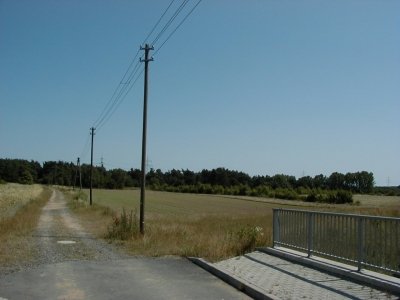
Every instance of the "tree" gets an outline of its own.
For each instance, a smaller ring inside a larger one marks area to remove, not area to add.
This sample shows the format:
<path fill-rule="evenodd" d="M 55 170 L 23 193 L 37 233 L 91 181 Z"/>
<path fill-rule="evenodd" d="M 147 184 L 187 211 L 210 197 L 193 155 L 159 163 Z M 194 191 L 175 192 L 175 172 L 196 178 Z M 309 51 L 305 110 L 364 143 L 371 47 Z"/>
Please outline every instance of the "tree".
<path fill-rule="evenodd" d="M 335 172 L 331 174 L 328 179 L 328 187 L 331 189 L 335 190 L 340 189 L 344 189 L 345 187 L 345 175 L 341 173 Z"/>

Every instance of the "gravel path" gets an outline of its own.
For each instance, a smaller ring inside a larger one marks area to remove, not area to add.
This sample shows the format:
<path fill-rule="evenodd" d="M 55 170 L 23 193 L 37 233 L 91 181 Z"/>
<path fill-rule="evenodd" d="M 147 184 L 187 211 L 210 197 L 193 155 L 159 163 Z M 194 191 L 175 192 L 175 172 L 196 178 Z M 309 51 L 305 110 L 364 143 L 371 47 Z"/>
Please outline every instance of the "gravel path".
<path fill-rule="evenodd" d="M 53 190 L 51 197 L 48 202 L 43 208 L 38 224 L 32 235 L 25 237 L 25 240 L 34 245 L 30 261 L 20 261 L 19 263 L 5 266 L 0 266 L 0 277 L 14 272 L 27 270 L 41 265 L 78 260 L 87 260 L 104 261 L 128 258 L 128 256 L 123 254 L 116 247 L 94 237 L 83 229 L 78 220 L 70 211 L 63 193 L 57 190 Z"/>
<path fill-rule="evenodd" d="M 119 253 L 117 249 L 106 243 L 93 237 L 81 227 L 77 218 L 71 214 L 66 202 L 64 195 L 59 190 L 54 190 L 50 199 L 44 207 L 35 232 L 33 235 L 38 246 L 39 252 L 39 256 L 36 261 L 41 264 L 61 262 L 71 260 L 105 260 L 127 258 L 123 254 Z"/>

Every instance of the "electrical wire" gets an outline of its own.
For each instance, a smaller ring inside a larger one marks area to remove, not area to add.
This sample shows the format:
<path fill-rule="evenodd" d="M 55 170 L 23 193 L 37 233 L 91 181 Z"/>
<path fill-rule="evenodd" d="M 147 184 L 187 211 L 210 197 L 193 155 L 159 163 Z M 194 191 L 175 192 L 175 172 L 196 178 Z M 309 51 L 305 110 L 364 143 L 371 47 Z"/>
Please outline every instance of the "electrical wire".
<path fill-rule="evenodd" d="M 93 124 L 93 126 L 97 132 L 107 123 L 126 97 L 143 73 L 144 69 L 138 74 L 140 67 L 140 59 L 134 66 L 134 63 L 138 56 L 141 49 L 139 49 L 129 65 L 119 84 L 117 86 L 114 92 L 99 116 Z M 166 32 L 174 21 L 189 2 L 189 0 L 184 0 L 178 7 L 156 36 L 151 44 L 152 46 L 160 40 L 160 39 Z M 202 0 L 199 0 L 179 23 L 162 43 L 161 45 L 154 54 L 155 56 L 161 49 L 182 25 L 193 12 Z M 151 30 L 146 37 L 143 43 L 146 43 L 148 39 L 149 39 L 172 6 L 175 0 L 172 0 L 163 12 Z"/>
<path fill-rule="evenodd" d="M 97 122 L 95 127 L 98 128 L 102 127 L 110 118 L 110 114 L 113 114 L 115 110 L 115 107 L 118 107 L 122 101 L 121 96 L 125 91 L 131 83 L 132 80 L 139 70 L 140 65 L 140 61 L 137 61 L 137 63 L 124 84 L 123 85 L 121 89 L 119 89 L 118 94 L 115 96 L 116 93 L 114 93 L 113 101 L 111 103 L 108 108 L 103 115 L 101 119 Z"/>
<path fill-rule="evenodd" d="M 134 58 L 133 58 L 126 71 L 120 82 L 117 86 L 114 92 L 109 100 L 103 110 L 99 116 L 93 124 L 93 127 L 97 127 L 98 125 L 107 113 L 107 112 L 112 105 L 113 101 L 114 98 L 117 92 L 120 88 L 120 87 L 124 85 L 124 83 L 123 83 L 125 79 L 127 74 L 131 68 L 133 64 L 136 60 L 139 54 L 140 50 L 140 48 L 136 53 Z"/>
<path fill-rule="evenodd" d="M 103 127 L 115 112 L 121 104 L 133 87 L 141 76 L 143 74 L 144 70 L 142 69 L 136 78 L 130 86 L 130 87 L 125 90 L 125 94 L 119 98 L 119 102 L 116 104 L 111 112 L 104 121 L 105 122 L 101 123 L 97 129 L 97 132 Z"/>
<path fill-rule="evenodd" d="M 203 0 L 199 0 L 196 4 L 189 12 L 181 21 L 169 35 L 153 54 L 155 56 L 161 49 L 165 44 L 172 36 L 181 26 L 186 20 L 193 12 L 201 2 Z"/>
<path fill-rule="evenodd" d="M 158 34 L 151 44 L 154 45 L 157 43 L 157 42 L 165 32 L 175 19 L 180 13 L 187 4 L 190 1 L 188 0 L 184 0 L 167 22 L 162 29 Z"/>
<path fill-rule="evenodd" d="M 144 40 L 142 44 L 144 45 L 147 41 L 156 28 L 158 26 L 162 19 L 165 15 L 171 6 L 174 2 L 176 0 L 172 0 L 168 6 L 158 20 Z"/>
<path fill-rule="evenodd" d="M 83 161 L 84 157 L 85 159 L 87 153 L 89 149 L 90 133 L 87 135 L 87 138 L 81 153 L 79 157 L 80 157 L 81 161 Z"/>

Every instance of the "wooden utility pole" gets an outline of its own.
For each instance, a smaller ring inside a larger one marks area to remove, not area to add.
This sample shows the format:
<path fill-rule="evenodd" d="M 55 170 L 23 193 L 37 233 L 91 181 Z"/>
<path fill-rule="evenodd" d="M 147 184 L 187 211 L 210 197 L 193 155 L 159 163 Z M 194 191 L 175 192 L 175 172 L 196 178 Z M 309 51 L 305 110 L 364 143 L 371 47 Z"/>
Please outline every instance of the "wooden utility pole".
<path fill-rule="evenodd" d="M 93 148 L 94 134 L 95 128 L 92 127 L 91 130 L 91 161 L 90 178 L 90 205 L 92 205 L 92 188 L 93 170 Z"/>
<path fill-rule="evenodd" d="M 73 191 L 75 188 L 77 177 L 78 171 L 80 172 L 80 159 L 78 156 L 77 160 L 77 164 L 76 165 L 74 178 L 73 183 Z M 80 173 L 78 174 L 80 175 Z"/>
<path fill-rule="evenodd" d="M 145 43 L 145 47 L 140 47 L 140 49 L 145 51 L 145 56 L 144 60 L 140 59 L 140 61 L 145 63 L 144 87 L 144 94 L 143 117 L 143 122 L 142 145 L 142 155 L 141 168 L 142 174 L 141 186 L 140 209 L 140 233 L 144 235 L 144 219 L 145 197 L 146 171 L 146 150 L 147 128 L 147 115 L 148 81 L 148 65 L 149 61 L 153 61 L 153 58 L 149 58 L 149 51 L 155 49 L 151 46 Z"/>
<path fill-rule="evenodd" d="M 79 176 L 80 190 L 82 190 L 82 182 L 81 169 L 80 160 L 79 156 L 77 160 L 78 164 L 79 172 Z"/>

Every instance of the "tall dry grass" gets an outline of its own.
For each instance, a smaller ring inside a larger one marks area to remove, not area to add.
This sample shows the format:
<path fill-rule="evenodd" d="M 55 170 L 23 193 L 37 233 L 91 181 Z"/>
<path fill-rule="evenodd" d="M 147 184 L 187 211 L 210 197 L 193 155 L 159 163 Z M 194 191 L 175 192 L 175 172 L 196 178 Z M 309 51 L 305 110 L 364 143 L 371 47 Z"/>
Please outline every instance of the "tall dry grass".
<path fill-rule="evenodd" d="M 37 250 L 34 243 L 33 244 L 31 235 L 37 224 L 41 213 L 41 210 L 50 197 L 51 193 L 50 189 L 41 187 L 41 192 L 34 197 L 29 197 L 18 202 L 19 207 L 13 215 L 12 217 L 5 218 L 0 221 L 0 266 L 5 267 L 14 265 L 18 265 L 31 259 L 35 254 Z M 22 186 L 20 197 L 22 198 L 27 197 L 27 190 Z M 14 187 L 13 195 L 18 199 L 18 189 Z M 20 203 L 25 203 L 25 205 L 21 205 Z"/>
<path fill-rule="evenodd" d="M 215 261 L 252 251 L 255 247 L 270 245 L 272 240 L 271 226 L 272 222 L 272 209 L 260 203 L 240 201 L 222 198 L 215 199 L 211 196 L 199 196 L 194 195 L 181 199 L 173 197 L 174 195 L 163 193 L 149 194 L 153 196 L 149 203 L 145 221 L 145 236 L 140 235 L 138 226 L 139 222 L 135 209 L 125 210 L 119 205 L 131 201 L 132 192 L 115 191 L 116 198 L 109 202 L 113 210 L 106 206 L 95 204 L 90 207 L 85 196 L 79 197 L 76 193 L 66 192 L 70 200 L 69 206 L 77 214 L 85 228 L 98 236 L 122 247 L 129 253 L 133 255 L 160 256 L 170 255 L 185 256 L 200 256 L 212 261 Z"/>
<path fill-rule="evenodd" d="M 161 256 L 166 255 L 193 256 L 201 256 L 213 261 L 235 256 L 251 250 L 256 246 L 270 246 L 272 242 L 272 208 L 280 207 L 310 210 L 337 211 L 339 212 L 386 215 L 397 215 L 399 206 L 380 206 L 378 201 L 384 198 L 376 199 L 376 206 L 371 205 L 371 199 L 368 198 L 368 205 L 363 205 L 364 198 L 360 198 L 361 205 L 340 205 L 312 203 L 307 203 L 298 201 L 280 200 L 255 197 L 238 197 L 215 195 L 184 194 L 148 191 L 146 201 L 145 229 L 146 233 L 142 236 L 138 233 L 138 220 L 129 223 L 129 218 L 122 222 L 121 212 L 124 207 L 128 215 L 130 211 L 138 211 L 140 194 L 138 190 L 94 190 L 94 206 L 89 208 L 87 199 L 80 200 L 81 204 L 75 210 L 80 218 L 83 225 L 98 236 L 108 238 L 111 242 L 122 246 L 130 253 L 136 255 Z M 385 198 L 388 205 L 394 203 Z M 137 224 L 137 226 L 132 226 L 128 224 Z"/>
<path fill-rule="evenodd" d="M 146 225 L 145 230 L 145 235 L 136 234 L 130 239 L 124 242 L 124 246 L 130 253 L 138 255 L 158 256 L 171 255 L 204 257 L 211 261 L 215 261 L 252 251 L 257 246 L 263 246 L 270 245 L 272 235 L 269 216 L 245 217 L 220 217 L 210 216 L 194 220 L 182 217 L 178 218 L 167 217 L 149 221 Z"/>
<path fill-rule="evenodd" d="M 5 184 L 0 184 L 0 221 L 13 216 L 18 210 L 32 199 L 36 199 L 40 195 L 44 188 L 40 185 L 24 185 L 12 183 Z"/>

